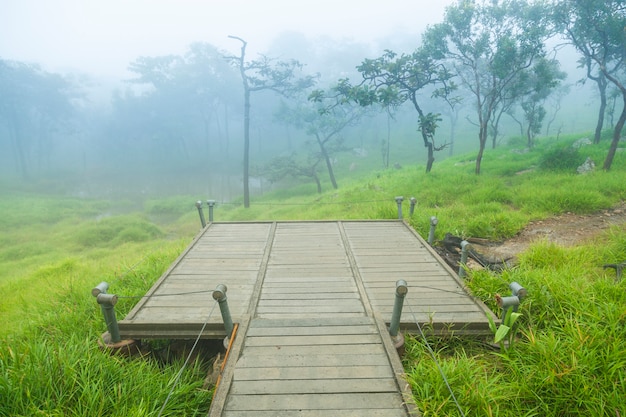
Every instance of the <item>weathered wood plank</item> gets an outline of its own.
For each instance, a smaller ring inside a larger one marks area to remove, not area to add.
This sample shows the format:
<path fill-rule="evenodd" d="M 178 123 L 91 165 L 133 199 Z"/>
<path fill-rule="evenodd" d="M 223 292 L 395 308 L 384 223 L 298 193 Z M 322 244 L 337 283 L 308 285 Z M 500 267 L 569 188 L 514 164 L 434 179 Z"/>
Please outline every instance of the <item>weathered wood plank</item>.
<path fill-rule="evenodd" d="M 343 335 L 321 335 L 311 336 L 307 335 L 299 336 L 294 335 L 284 336 L 265 336 L 247 337 L 246 346 L 287 346 L 291 345 L 306 346 L 320 345 L 371 344 L 380 344 L 380 337 L 376 332 L 369 334 Z"/>
<path fill-rule="evenodd" d="M 357 313 L 366 314 L 363 306 L 360 302 L 349 305 L 329 305 L 307 306 L 293 306 L 289 307 L 271 306 L 267 307 L 260 303 L 257 307 L 256 311 L 257 315 L 289 313 L 296 313 L 301 315 L 312 314 L 318 314 L 331 313 L 335 314 L 348 313 Z"/>
<path fill-rule="evenodd" d="M 333 302 L 330 300 L 343 299 L 359 299 L 359 294 L 353 291 L 351 292 L 342 292 L 338 293 L 334 292 L 330 293 L 301 293 L 295 294 L 291 293 L 276 293 L 274 292 L 262 294 L 262 299 L 266 301 L 275 300 L 275 301 L 286 300 L 328 300 L 328 302 Z"/>
<path fill-rule="evenodd" d="M 374 366 L 388 366 L 389 362 L 386 356 L 378 355 L 335 355 L 329 354 L 307 355 L 286 355 L 282 356 L 272 355 L 262 355 L 246 356 L 245 351 L 237 363 L 237 368 L 280 367 L 296 367 L 300 366 L 305 367 L 353 366 L 357 365 Z"/>
<path fill-rule="evenodd" d="M 230 395 L 253 395 L 270 394 L 274 395 L 295 394 L 314 394 L 367 393 L 396 393 L 398 389 L 394 378 L 368 379 L 307 379 L 297 380 L 273 380 L 251 381 L 234 381 L 230 391 Z"/>
<path fill-rule="evenodd" d="M 266 313 L 258 314 L 258 317 L 266 319 L 283 319 L 287 318 L 292 319 L 315 318 L 321 320 L 325 320 L 331 318 L 336 318 L 338 317 L 345 318 L 365 317 L 365 313 L 336 313 L 338 312 L 322 313 L 317 312 L 315 313 L 294 313 L 286 312 L 284 313 Z"/>
<path fill-rule="evenodd" d="M 318 286 L 312 286 L 304 288 L 295 286 L 296 287 L 280 287 L 272 288 L 271 291 L 273 293 L 293 294 L 306 293 L 330 293 L 334 292 L 351 293 L 355 293 L 357 289 L 353 286 L 345 286 L 336 286 L 329 288 Z"/>
<path fill-rule="evenodd" d="M 365 409 L 343 410 L 332 410 L 332 416 L 327 409 L 317 410 L 282 410 L 279 415 L 281 417 L 365 417 L 406 417 L 407 415 L 405 411 L 401 409 Z M 276 411 L 229 411 L 222 413 L 222 417 L 278 417 Z"/>
<path fill-rule="evenodd" d="M 369 334 L 376 332 L 376 329 L 371 325 L 355 325 L 351 326 L 345 326 L 293 327 L 257 327 L 249 329 L 248 336 L 297 336 L 342 335 Z"/>
<path fill-rule="evenodd" d="M 381 344 L 333 344 L 297 345 L 278 345 L 256 346 L 246 345 L 246 355 L 257 356 L 276 355 L 278 354 L 283 355 L 325 354 L 344 355 L 385 354 Z"/>
<path fill-rule="evenodd" d="M 357 378 L 362 379 L 369 379 L 388 378 L 394 376 L 391 368 L 387 365 L 372 365 L 368 366 L 362 365 L 355 366 L 325 367 L 321 366 L 309 367 L 268 367 L 246 368 L 238 368 L 234 376 L 234 381 L 261 380 L 274 380 L 278 379 L 287 380 L 310 379 L 310 378 L 323 379 L 340 379 L 344 378 L 351 379 Z"/>
<path fill-rule="evenodd" d="M 356 295 L 352 294 L 351 298 L 343 298 L 330 301 L 325 297 L 318 297 L 314 299 L 280 299 L 278 300 L 264 297 L 259 301 L 259 305 L 267 308 L 276 307 L 317 307 L 325 305 L 338 306 L 355 306 L 362 305 L 360 300 Z"/>
<path fill-rule="evenodd" d="M 250 327 L 253 328 L 274 328 L 285 327 L 289 328 L 294 327 L 302 328 L 313 327 L 313 328 L 320 327 L 341 326 L 339 327 L 352 326 L 372 325 L 371 318 L 369 318 L 362 315 L 354 318 L 336 317 L 332 317 L 321 321 L 318 319 L 309 318 L 293 319 L 275 319 L 269 320 L 257 318 L 252 321 Z"/>
<path fill-rule="evenodd" d="M 226 410 L 248 410 L 252 411 L 275 410 L 338 410 L 345 409 L 352 410 L 385 409 L 402 408 L 403 404 L 400 394 L 396 393 L 348 393 L 344 394 L 303 394 L 281 395 L 262 395 L 254 396 L 254 401 L 250 401 L 249 396 L 243 395 L 230 395 L 225 406 Z"/>

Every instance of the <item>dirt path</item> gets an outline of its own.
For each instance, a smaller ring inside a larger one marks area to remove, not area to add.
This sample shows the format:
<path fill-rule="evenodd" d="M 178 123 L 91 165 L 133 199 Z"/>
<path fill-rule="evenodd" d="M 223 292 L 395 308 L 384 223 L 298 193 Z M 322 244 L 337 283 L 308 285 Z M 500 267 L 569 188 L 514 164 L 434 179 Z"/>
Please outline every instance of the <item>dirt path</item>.
<path fill-rule="evenodd" d="M 568 213 L 543 220 L 529 223 L 517 236 L 500 243 L 492 243 L 485 245 L 474 243 L 474 248 L 482 255 L 491 260 L 507 260 L 508 264 L 515 264 L 517 255 L 525 250 L 534 242 L 541 240 L 545 240 L 565 246 L 572 246 L 580 244 L 592 239 L 610 227 L 616 225 L 626 225 L 626 201 L 611 209 L 604 210 L 590 215 L 579 215 Z M 458 253 L 451 253 L 440 248 L 438 251 L 450 265 L 458 265 Z M 479 264 L 470 260 L 467 265 L 472 269 L 481 268 Z"/>
<path fill-rule="evenodd" d="M 568 213 L 544 220 L 532 222 L 518 235 L 500 244 L 485 248 L 490 255 L 503 259 L 511 258 L 523 251 L 532 243 L 538 240 L 545 240 L 565 246 L 573 246 L 592 239 L 613 225 L 626 225 L 626 202 L 622 202 L 619 206 L 590 215 L 579 215 Z M 484 247 L 479 247 L 482 253 Z"/>

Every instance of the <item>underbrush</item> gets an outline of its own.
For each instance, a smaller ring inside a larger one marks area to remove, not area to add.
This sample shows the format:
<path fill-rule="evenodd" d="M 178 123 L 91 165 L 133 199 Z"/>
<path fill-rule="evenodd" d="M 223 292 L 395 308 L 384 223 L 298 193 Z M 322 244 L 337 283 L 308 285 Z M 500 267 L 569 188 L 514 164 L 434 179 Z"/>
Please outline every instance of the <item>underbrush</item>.
<path fill-rule="evenodd" d="M 458 415 L 457 405 L 439 373 L 441 367 L 460 406 L 466 415 L 517 416 L 620 416 L 626 413 L 623 395 L 626 390 L 626 326 L 626 280 L 616 280 L 615 271 L 602 269 L 604 264 L 626 261 L 626 227 L 613 227 L 591 244 L 568 248 L 545 242 L 538 242 L 522 255 L 518 267 L 499 274 L 486 271 L 472 272 L 468 278 L 467 285 L 494 310 L 499 311 L 494 301 L 495 294 L 509 294 L 508 283 L 518 281 L 529 291 L 520 308 L 522 323 L 515 342 L 504 351 L 493 350 L 477 343 L 447 343 L 443 349 L 434 348 L 436 360 L 432 358 L 422 340 L 411 336 L 407 337 L 408 353 L 405 364 L 418 407 L 425 416 Z M 442 340 L 430 340 L 434 344 L 442 344 Z"/>

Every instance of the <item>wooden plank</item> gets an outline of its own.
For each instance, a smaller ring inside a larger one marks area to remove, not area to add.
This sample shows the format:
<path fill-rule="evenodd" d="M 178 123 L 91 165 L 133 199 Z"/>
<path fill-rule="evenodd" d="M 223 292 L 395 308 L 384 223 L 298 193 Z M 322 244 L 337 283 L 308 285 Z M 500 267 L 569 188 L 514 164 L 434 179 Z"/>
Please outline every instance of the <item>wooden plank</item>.
<path fill-rule="evenodd" d="M 256 355 L 261 356 L 281 354 L 280 355 L 316 354 L 353 355 L 376 354 L 385 354 L 381 344 L 351 344 L 329 345 L 317 344 L 308 346 L 304 345 L 279 345 L 253 346 L 246 344 L 246 355 Z"/>
<path fill-rule="evenodd" d="M 235 370 L 235 364 L 240 355 L 244 345 L 245 337 L 250 321 L 250 317 L 245 317 L 238 325 L 237 332 L 226 361 L 226 365 L 223 370 L 220 377 L 220 383 L 215 389 L 208 415 L 210 417 L 218 417 L 222 416 L 222 412 L 226 403 L 230 387 L 232 383 Z"/>
<path fill-rule="evenodd" d="M 336 286 L 331 289 L 325 287 L 317 286 L 312 286 L 304 288 L 298 287 L 276 287 L 269 290 L 274 293 L 290 294 L 309 293 L 330 293 L 335 292 L 352 293 L 356 293 L 356 288 L 353 286 L 342 285 L 344 286 Z"/>
<path fill-rule="evenodd" d="M 286 312 L 284 313 L 268 313 L 258 314 L 258 317 L 266 319 L 283 319 L 287 318 L 291 319 L 314 318 L 321 320 L 325 320 L 331 318 L 350 318 L 363 317 L 366 315 L 363 313 L 339 313 L 335 312 L 323 313 L 305 313 L 307 314 Z"/>
<path fill-rule="evenodd" d="M 344 326 L 350 326 L 371 325 L 372 323 L 371 318 L 362 315 L 354 318 L 341 318 L 333 317 L 321 321 L 318 319 L 309 318 L 295 319 L 278 319 L 268 320 L 256 318 L 251 322 L 250 327 L 253 328 L 257 328 L 298 327 L 315 327 Z"/>
<path fill-rule="evenodd" d="M 340 335 L 321 335 L 311 336 L 307 335 L 299 336 L 294 335 L 284 336 L 267 336 L 247 337 L 246 346 L 284 346 L 295 345 L 302 346 L 325 345 L 360 344 L 380 344 L 380 339 L 379 334 L 372 334 Z"/>
<path fill-rule="evenodd" d="M 323 281 L 321 282 L 302 279 L 293 279 L 295 280 L 278 282 L 270 281 L 264 283 L 263 288 L 265 291 L 269 292 L 276 288 L 320 288 L 322 285 L 324 289 L 331 291 L 338 287 L 351 287 L 355 289 L 357 288 L 352 279 L 346 279 L 331 281 Z"/>
<path fill-rule="evenodd" d="M 326 293 L 296 293 L 298 294 L 267 292 L 262 294 L 262 300 L 266 301 L 297 300 L 326 300 L 329 302 L 334 302 L 331 300 L 345 299 L 360 299 L 359 294 L 355 291 L 350 292 L 344 292 L 336 293 L 338 292 Z"/>
<path fill-rule="evenodd" d="M 328 305 L 306 306 L 289 306 L 285 307 L 275 306 L 265 306 L 261 303 L 257 306 L 256 313 L 258 315 L 269 314 L 292 313 L 298 313 L 302 315 L 309 313 L 313 314 L 318 313 L 360 313 L 364 314 L 365 311 L 361 302 L 350 305 Z"/>
<path fill-rule="evenodd" d="M 340 379 L 344 378 L 351 379 L 357 378 L 362 379 L 371 379 L 388 378 L 393 376 L 393 372 L 388 365 L 368 366 L 360 365 L 352 366 L 330 367 L 317 366 L 313 367 L 268 367 L 246 368 L 238 368 L 234 376 L 234 381 L 261 380 L 272 380 L 276 379 L 289 380 L 295 380 L 311 378 L 322 379 Z"/>
<path fill-rule="evenodd" d="M 358 409 L 360 410 L 332 410 L 332 417 L 390 417 L 407 416 L 403 412 L 399 413 L 395 410 L 386 409 L 368 410 Z M 329 410 L 285 410 L 280 412 L 279 417 L 329 417 Z M 238 410 L 236 411 L 226 411 L 223 415 L 223 417 L 277 417 L 276 411 L 254 411 Z"/>
<path fill-rule="evenodd" d="M 244 410 L 255 411 L 274 410 L 278 411 L 283 410 L 340 410 L 344 409 L 351 410 L 385 409 L 402 408 L 403 402 L 400 394 L 396 393 L 348 393 L 344 394 L 303 394 L 281 395 L 262 395 L 254 396 L 254 401 L 250 401 L 249 396 L 243 395 L 233 395 L 229 396 L 225 408 L 228 410 Z"/>
<path fill-rule="evenodd" d="M 295 394 L 363 393 L 377 393 L 386 392 L 393 393 L 397 392 L 397 386 L 394 378 L 382 378 L 380 379 L 313 379 L 291 380 L 272 380 L 250 381 L 234 381 L 231 388 L 229 395 L 253 395 L 270 394 L 274 395 Z"/>
<path fill-rule="evenodd" d="M 260 355 L 248 356 L 243 353 L 237 364 L 237 368 L 254 368 L 277 367 L 311 367 L 318 366 L 322 367 L 335 366 L 339 367 L 360 365 L 371 366 L 389 366 L 389 362 L 387 358 L 381 355 L 362 355 L 358 356 L 352 355 L 338 355 L 328 354 L 306 355 L 286 355 L 282 356 L 272 355 Z"/>
<path fill-rule="evenodd" d="M 248 337 L 257 336 L 298 336 L 307 335 L 311 336 L 328 335 L 341 335 L 364 334 L 370 334 L 376 331 L 373 325 L 362 325 L 360 326 L 341 326 L 307 327 L 262 327 L 250 328 L 248 332 Z"/>
<path fill-rule="evenodd" d="M 272 299 L 268 299 L 264 297 L 259 301 L 259 306 L 263 306 L 267 308 L 274 307 L 318 307 L 322 305 L 344 306 L 349 305 L 361 305 L 361 300 L 353 293 L 350 298 L 345 298 L 337 299 L 331 302 L 330 303 L 326 297 L 319 297 L 312 299 L 278 299 L 280 300 Z"/>

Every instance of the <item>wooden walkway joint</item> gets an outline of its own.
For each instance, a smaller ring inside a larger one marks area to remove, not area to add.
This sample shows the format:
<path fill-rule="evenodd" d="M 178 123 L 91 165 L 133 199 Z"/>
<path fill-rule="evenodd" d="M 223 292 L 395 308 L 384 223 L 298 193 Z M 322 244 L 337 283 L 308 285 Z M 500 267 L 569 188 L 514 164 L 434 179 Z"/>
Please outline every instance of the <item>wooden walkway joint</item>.
<path fill-rule="evenodd" d="M 219 284 L 227 284 L 231 315 L 239 328 L 210 411 L 210 416 L 396 416 L 419 415 L 412 405 L 410 389 L 403 378 L 403 369 L 388 332 L 386 321 L 391 320 L 396 280 L 405 280 L 409 286 L 400 322 L 401 330 L 417 329 L 416 320 L 439 332 L 477 333 L 488 332 L 488 316 L 494 316 L 484 305 L 470 296 L 457 276 L 415 232 L 402 221 L 322 221 L 309 222 L 210 223 L 120 324 L 120 333 L 127 338 L 195 338 L 204 324 L 206 338 L 225 337 L 225 330 L 219 314 L 208 317 L 211 306 L 211 291 Z"/>

